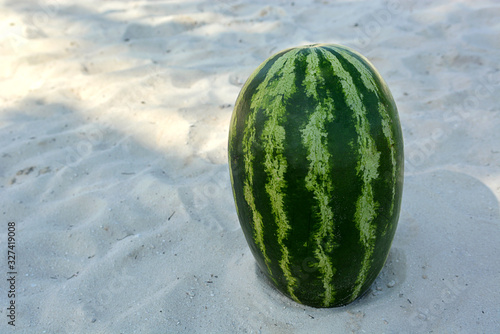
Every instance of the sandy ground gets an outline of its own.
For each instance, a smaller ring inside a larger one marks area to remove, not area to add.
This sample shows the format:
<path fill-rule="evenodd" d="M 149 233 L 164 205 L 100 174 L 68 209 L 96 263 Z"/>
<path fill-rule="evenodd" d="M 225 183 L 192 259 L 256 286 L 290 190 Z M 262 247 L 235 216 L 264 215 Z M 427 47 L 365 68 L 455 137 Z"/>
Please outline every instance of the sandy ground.
<path fill-rule="evenodd" d="M 500 332 L 500 113 L 499 106 L 500 84 L 500 3 L 495 1 L 256 1 L 230 0 L 136 1 L 2 0 L 0 7 L 0 223 L 1 270 L 8 279 L 8 222 L 15 222 L 15 298 L 8 297 L 11 282 L 4 279 L 0 285 L 0 333 L 13 333 L 7 308 L 14 299 L 16 333 L 491 333 Z M 287 47 L 319 42 L 338 43 L 352 47 L 368 57 L 387 81 L 399 108 L 406 148 L 405 185 L 401 218 L 387 264 L 367 295 L 345 308 L 315 309 L 294 303 L 269 286 L 258 271 L 237 221 L 229 179 L 226 148 L 229 120 L 239 90 L 250 73 L 270 55 Z"/>

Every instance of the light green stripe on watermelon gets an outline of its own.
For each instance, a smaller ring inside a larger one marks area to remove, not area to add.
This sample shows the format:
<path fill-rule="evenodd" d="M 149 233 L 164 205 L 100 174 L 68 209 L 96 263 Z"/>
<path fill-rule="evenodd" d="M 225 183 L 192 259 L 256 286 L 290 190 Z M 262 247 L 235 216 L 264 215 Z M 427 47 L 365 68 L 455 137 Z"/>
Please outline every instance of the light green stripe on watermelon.
<path fill-rule="evenodd" d="M 344 48 L 340 47 L 334 51 L 342 55 L 345 60 L 354 66 L 359 73 L 364 86 L 370 91 L 375 92 L 379 98 L 379 93 L 373 75 L 367 67 L 357 59 L 353 56 L 352 51 L 347 52 Z M 364 57 L 358 54 L 358 56 L 364 59 Z M 365 59 L 366 63 L 369 61 Z"/>
<path fill-rule="evenodd" d="M 392 216 L 394 211 L 394 205 L 396 193 L 397 173 L 396 143 L 395 142 L 392 130 L 392 121 L 389 115 L 385 106 L 379 101 L 379 110 L 381 111 L 382 119 L 382 129 L 387 141 L 388 146 L 390 150 L 390 154 L 392 166 L 391 173 L 391 179 L 392 197 L 390 202 L 391 204 L 389 210 L 389 216 Z M 385 235 L 387 231 L 388 223 L 384 227 L 383 235 Z"/>
<path fill-rule="evenodd" d="M 367 112 L 365 107 L 350 74 L 346 71 L 336 57 L 329 52 L 324 52 L 325 57 L 331 62 L 334 71 L 339 78 L 347 104 L 353 112 L 353 116 L 358 137 L 357 147 L 359 148 L 359 160 L 356 170 L 362 181 L 361 195 L 356 202 L 355 223 L 360 233 L 360 241 L 364 246 L 365 254 L 361 265 L 361 269 L 355 284 L 353 297 L 358 296 L 363 284 L 366 280 L 371 265 L 373 253 L 375 245 L 375 237 L 376 227 L 373 223 L 378 205 L 374 198 L 372 186 L 372 181 L 378 177 L 378 171 L 380 156 L 380 152 L 377 151 L 375 143 L 370 134 L 370 126 L 367 117 Z M 352 59 L 352 56 L 346 59 Z"/>
<path fill-rule="evenodd" d="M 252 112 L 248 118 L 246 124 L 243 139 L 243 156 L 246 179 L 244 182 L 243 191 L 245 200 L 248 204 L 252 213 L 253 221 L 254 235 L 255 241 L 263 255 L 267 267 L 270 274 L 272 274 L 270 266 L 271 261 L 268 256 L 264 242 L 263 221 L 260 212 L 257 210 L 253 193 L 253 175 L 254 177 L 253 168 L 253 163 L 255 158 L 252 152 L 252 145 L 255 141 L 255 134 L 256 130 L 255 128 L 256 112 Z"/>
<path fill-rule="evenodd" d="M 293 50 L 284 54 L 271 66 L 264 80 L 257 88 L 251 102 L 251 108 L 255 110 L 264 105 L 269 106 L 262 111 L 268 118 L 264 125 L 261 138 L 264 151 L 264 170 L 267 176 L 266 191 L 269 196 L 272 211 L 277 227 L 277 241 L 283 253 L 279 263 L 287 283 L 287 291 L 293 299 L 298 300 L 293 290 L 297 284 L 297 279 L 292 275 L 290 267 L 290 256 L 285 241 L 291 227 L 284 204 L 286 189 L 285 173 L 287 168 L 287 160 L 284 154 L 286 134 L 283 124 L 286 120 L 286 100 L 296 91 L 295 82 L 295 56 L 298 50 Z"/>
<path fill-rule="evenodd" d="M 331 257 L 326 254 L 333 250 L 334 216 L 330 204 L 330 200 L 333 187 L 330 177 L 331 173 L 330 159 L 331 155 L 328 148 L 326 123 L 332 121 L 334 108 L 332 99 L 328 98 L 324 100 L 320 99 L 317 92 L 318 85 L 322 88 L 324 81 L 319 68 L 319 59 L 315 49 L 312 49 L 306 60 L 307 64 L 306 73 L 304 81 L 307 96 L 319 102 L 316 108 L 309 116 L 307 125 L 301 130 L 303 143 L 307 149 L 309 165 L 308 173 L 305 179 L 306 188 L 313 193 L 317 203 L 319 222 L 319 228 L 314 235 L 315 248 L 314 253 L 317 260 L 317 267 L 322 276 L 322 281 L 324 289 L 323 305 L 328 306 L 333 303 L 335 288 L 332 284 L 332 278 L 336 271 L 332 264 Z"/>
<path fill-rule="evenodd" d="M 397 166 L 395 142 L 392 130 L 392 120 L 386 108 L 383 103 L 379 102 L 378 105 L 378 110 L 382 120 L 382 130 L 388 144 L 388 149 L 389 147 L 392 166 L 391 171 L 392 171 L 391 176 L 392 197 L 390 201 L 391 205 L 389 211 L 389 216 L 393 216 L 394 200 L 396 193 L 396 184 L 397 180 L 396 176 L 397 172 Z M 349 52 L 340 46 L 337 51 L 340 54 L 350 63 L 356 68 L 359 73 L 364 86 L 370 91 L 374 92 L 377 96 L 379 100 L 382 95 L 377 87 L 373 73 L 363 64 Z M 363 57 L 364 56 L 358 54 L 358 56 L 365 60 L 368 64 L 370 62 Z M 383 234 L 385 234 L 387 226 L 386 224 Z"/>

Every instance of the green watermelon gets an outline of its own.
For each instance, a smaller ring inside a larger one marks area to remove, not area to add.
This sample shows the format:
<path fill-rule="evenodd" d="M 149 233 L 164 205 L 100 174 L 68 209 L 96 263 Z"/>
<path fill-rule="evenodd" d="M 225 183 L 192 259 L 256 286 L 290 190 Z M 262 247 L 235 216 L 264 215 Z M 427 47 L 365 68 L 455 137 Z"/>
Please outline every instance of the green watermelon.
<path fill-rule="evenodd" d="M 238 216 L 244 234 L 259 267 L 277 289 L 297 302 L 314 307 L 334 307 L 348 304 L 367 291 L 385 264 L 395 232 L 399 216 L 403 183 L 403 139 L 396 105 L 385 82 L 370 62 L 356 51 L 340 45 L 316 44 L 287 49 L 272 56 L 259 66 L 243 86 L 237 99 L 230 123 L 228 153 L 231 183 Z"/>

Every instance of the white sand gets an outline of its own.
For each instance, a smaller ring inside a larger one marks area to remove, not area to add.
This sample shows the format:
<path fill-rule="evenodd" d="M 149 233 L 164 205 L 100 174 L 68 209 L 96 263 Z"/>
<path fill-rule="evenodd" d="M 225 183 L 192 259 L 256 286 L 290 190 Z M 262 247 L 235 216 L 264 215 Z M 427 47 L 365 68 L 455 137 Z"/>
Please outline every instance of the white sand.
<path fill-rule="evenodd" d="M 125 1 L 3 0 L 0 13 L 0 167 L 1 207 L 0 252 L 7 253 L 7 221 L 16 222 L 16 333 L 237 333 L 500 333 L 500 119 L 499 112 L 500 76 L 500 3 L 496 1 L 293 1 L 200 1 Z M 250 73 L 271 54 L 288 47 L 317 42 L 340 43 L 358 50 L 370 59 L 388 82 L 400 111 L 406 146 L 406 175 L 401 219 L 388 262 L 369 294 L 345 308 L 315 309 L 295 304 L 270 287 L 258 272 L 237 220 L 230 187 L 226 153 L 229 120 L 239 89 Z M 0 283 L 0 333 L 9 333 L 7 281 Z M 7 273 L 7 257 L 3 255 L 0 269 Z"/>

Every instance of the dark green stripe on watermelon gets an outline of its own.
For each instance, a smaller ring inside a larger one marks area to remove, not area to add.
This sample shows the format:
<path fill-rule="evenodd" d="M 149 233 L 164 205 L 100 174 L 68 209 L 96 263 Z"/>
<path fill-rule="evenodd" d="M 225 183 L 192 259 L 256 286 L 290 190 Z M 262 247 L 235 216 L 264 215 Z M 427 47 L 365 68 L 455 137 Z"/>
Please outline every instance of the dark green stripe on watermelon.
<path fill-rule="evenodd" d="M 259 266 L 280 290 L 298 302 L 317 307 L 328 307 L 346 304 L 361 295 L 373 281 L 385 262 L 397 224 L 402 188 L 402 138 L 396 107 L 385 84 L 372 66 L 360 55 L 340 46 L 321 45 L 286 50 L 270 58 L 255 71 L 242 89 L 237 101 L 231 122 L 229 141 L 229 161 L 234 195 L 239 219 L 247 240 Z"/>

